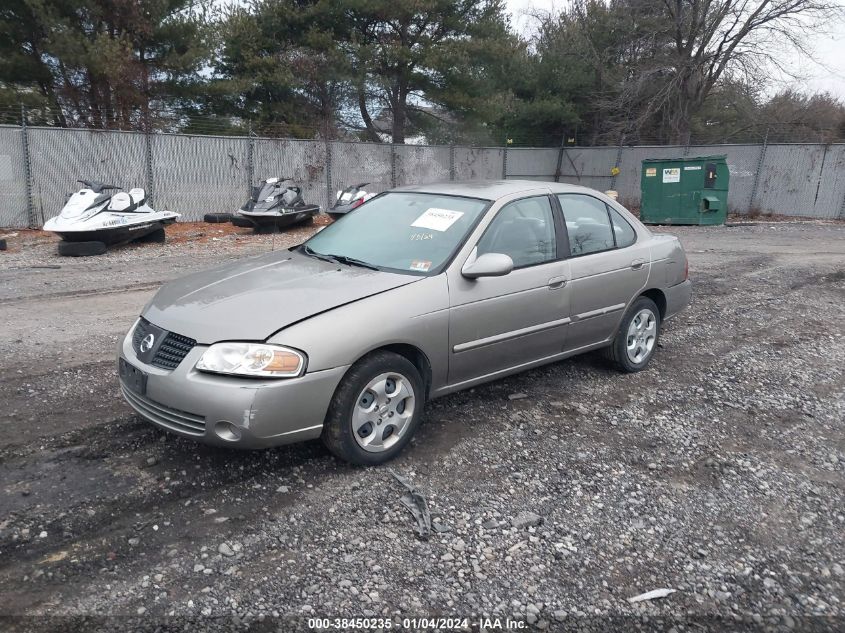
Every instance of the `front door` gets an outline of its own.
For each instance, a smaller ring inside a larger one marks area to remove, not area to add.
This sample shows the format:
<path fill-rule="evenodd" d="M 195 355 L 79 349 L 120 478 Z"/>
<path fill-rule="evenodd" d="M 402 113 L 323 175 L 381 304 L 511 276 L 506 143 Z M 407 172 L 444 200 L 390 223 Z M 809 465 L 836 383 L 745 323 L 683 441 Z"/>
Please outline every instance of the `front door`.
<path fill-rule="evenodd" d="M 514 261 L 514 270 L 506 276 L 466 279 L 457 271 L 449 276 L 450 308 L 450 349 L 449 384 L 454 385 L 523 365 L 561 352 L 565 341 L 569 314 L 569 263 L 558 259 L 556 213 L 548 196 L 533 196 L 509 203 L 501 208 L 476 245 L 476 254 L 501 253 L 509 255 Z"/>

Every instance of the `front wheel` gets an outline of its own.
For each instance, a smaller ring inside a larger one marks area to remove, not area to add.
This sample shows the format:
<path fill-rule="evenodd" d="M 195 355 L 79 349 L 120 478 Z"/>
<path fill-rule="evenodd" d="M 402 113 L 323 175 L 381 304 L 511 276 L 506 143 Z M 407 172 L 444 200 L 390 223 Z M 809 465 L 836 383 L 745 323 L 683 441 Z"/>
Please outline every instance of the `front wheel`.
<path fill-rule="evenodd" d="M 423 381 L 417 368 L 405 358 L 392 352 L 380 351 L 366 356 L 350 368 L 335 392 L 325 421 L 322 439 L 331 452 L 343 460 L 360 465 L 373 465 L 383 463 L 395 457 L 410 440 L 420 422 L 425 398 Z"/>
<path fill-rule="evenodd" d="M 624 316 L 617 334 L 612 344 L 606 351 L 606 357 L 610 360 L 622 371 L 631 373 L 640 371 L 646 368 L 657 346 L 660 332 L 660 313 L 655 303 L 647 297 L 639 297 L 631 306 Z"/>

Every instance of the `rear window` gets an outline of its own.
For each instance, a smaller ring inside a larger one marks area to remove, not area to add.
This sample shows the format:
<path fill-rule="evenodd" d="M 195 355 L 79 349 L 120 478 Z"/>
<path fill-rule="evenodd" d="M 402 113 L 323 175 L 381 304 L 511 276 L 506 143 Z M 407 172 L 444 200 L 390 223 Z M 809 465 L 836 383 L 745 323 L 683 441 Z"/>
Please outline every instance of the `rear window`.
<path fill-rule="evenodd" d="M 616 239 L 616 244 L 618 248 L 623 248 L 632 245 L 636 240 L 636 233 L 632 226 L 627 222 L 621 214 L 612 207 L 608 207 L 610 213 Z"/>

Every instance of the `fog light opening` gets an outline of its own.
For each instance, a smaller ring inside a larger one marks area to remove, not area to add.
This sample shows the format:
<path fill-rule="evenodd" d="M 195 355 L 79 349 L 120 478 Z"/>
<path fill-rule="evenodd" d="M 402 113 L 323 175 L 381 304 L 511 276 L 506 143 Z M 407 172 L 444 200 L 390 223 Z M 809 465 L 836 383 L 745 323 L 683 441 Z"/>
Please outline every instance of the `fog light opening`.
<path fill-rule="evenodd" d="M 230 422 L 226 421 L 218 421 L 214 427 L 214 431 L 217 436 L 225 441 L 234 442 L 240 440 L 241 436 L 241 430 L 236 426 Z"/>

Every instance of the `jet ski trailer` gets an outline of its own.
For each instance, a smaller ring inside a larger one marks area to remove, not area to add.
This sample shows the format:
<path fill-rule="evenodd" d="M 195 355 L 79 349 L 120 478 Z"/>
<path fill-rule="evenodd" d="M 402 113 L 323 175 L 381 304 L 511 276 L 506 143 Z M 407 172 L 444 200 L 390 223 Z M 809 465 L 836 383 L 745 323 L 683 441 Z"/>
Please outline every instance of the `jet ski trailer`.
<path fill-rule="evenodd" d="M 257 230 L 273 228 L 282 228 L 311 220 L 320 210 L 320 206 L 307 204 L 303 200 L 300 188 L 295 186 L 287 186 L 283 184 L 291 179 L 286 178 L 269 178 L 253 189 L 252 196 L 233 216 L 232 222 L 239 226 L 243 226 L 247 222 L 251 223 Z"/>
<path fill-rule="evenodd" d="M 44 224 L 43 229 L 56 234 L 64 241 L 59 244 L 59 253 L 65 255 L 103 254 L 106 246 L 125 243 L 145 238 L 151 241 L 165 242 L 164 227 L 174 222 L 181 214 L 168 211 L 156 211 L 147 204 L 145 190 L 136 187 L 128 192 L 109 193 L 122 187 L 86 180 L 78 180 L 84 186 L 70 197 L 58 216 L 50 219 Z"/>

